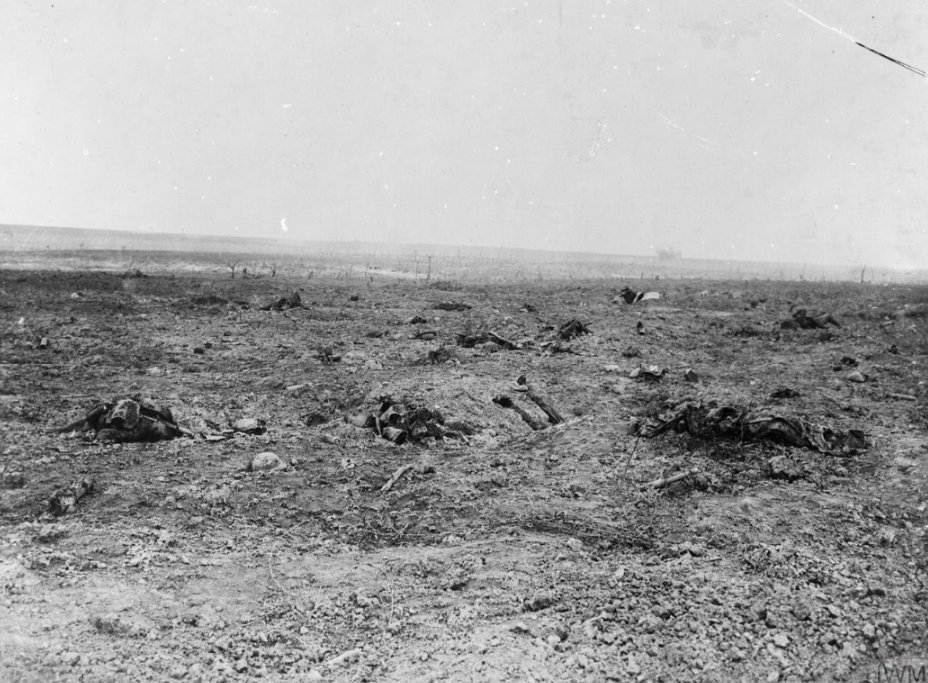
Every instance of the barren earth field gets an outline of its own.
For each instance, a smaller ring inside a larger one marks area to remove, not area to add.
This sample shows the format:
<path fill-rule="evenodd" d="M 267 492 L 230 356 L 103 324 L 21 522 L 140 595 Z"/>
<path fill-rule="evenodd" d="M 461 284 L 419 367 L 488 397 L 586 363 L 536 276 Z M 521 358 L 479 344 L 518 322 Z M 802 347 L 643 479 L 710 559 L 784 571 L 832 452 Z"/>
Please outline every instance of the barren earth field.
<path fill-rule="evenodd" d="M 802 282 L 674 280 L 523 281 L 507 284 L 274 277 L 253 279 L 196 273 L 125 278 L 108 272 L 2 271 L 0 283 L 0 681 L 822 681 L 917 680 L 928 664 L 928 371 L 928 287 Z M 54 431 L 81 418 L 98 403 L 140 396 L 167 410 L 194 436 L 150 443 L 105 443 L 91 432 Z M 658 435 L 686 407 L 791 421 L 826 434 L 861 434 L 863 445 L 819 449 L 788 442 L 776 430 L 756 435 L 678 421 Z M 94 487 L 63 514 L 53 515 L 48 502 L 56 491 L 85 479 Z M 799 308 L 832 315 L 840 324 L 818 329 L 780 327 Z M 628 304 L 616 295 L 623 285 L 661 293 L 661 299 Z M 298 291 L 299 306 L 261 310 Z M 550 420 L 533 396 L 561 418 Z M 558 331 L 574 319 L 576 336 Z M 235 431 L 235 423 L 266 427 Z"/>

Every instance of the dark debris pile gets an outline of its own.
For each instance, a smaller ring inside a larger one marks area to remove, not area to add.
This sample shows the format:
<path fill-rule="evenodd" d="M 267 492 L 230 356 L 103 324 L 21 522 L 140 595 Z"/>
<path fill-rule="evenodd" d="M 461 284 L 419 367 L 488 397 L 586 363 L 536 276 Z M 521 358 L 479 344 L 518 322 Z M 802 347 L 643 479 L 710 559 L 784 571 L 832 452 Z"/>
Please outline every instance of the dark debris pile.
<path fill-rule="evenodd" d="M 671 430 L 680 433 L 686 432 L 697 438 L 708 440 L 723 438 L 736 439 L 740 441 L 763 441 L 816 450 L 824 454 L 837 455 L 850 455 L 868 448 L 869 444 L 863 432 L 856 429 L 843 432 L 815 424 L 796 416 L 783 416 L 761 410 L 753 410 L 732 406 L 718 406 L 714 402 L 706 403 L 684 402 L 667 413 L 637 423 L 632 431 L 646 438 L 657 436 Z"/>
<path fill-rule="evenodd" d="M 380 398 L 380 405 L 376 410 L 359 413 L 345 419 L 355 427 L 372 429 L 379 436 L 399 445 L 408 442 L 416 442 L 430 437 L 440 440 L 447 438 L 461 438 L 475 433 L 474 428 L 462 422 L 447 422 L 439 410 L 393 400 L 389 396 Z"/>

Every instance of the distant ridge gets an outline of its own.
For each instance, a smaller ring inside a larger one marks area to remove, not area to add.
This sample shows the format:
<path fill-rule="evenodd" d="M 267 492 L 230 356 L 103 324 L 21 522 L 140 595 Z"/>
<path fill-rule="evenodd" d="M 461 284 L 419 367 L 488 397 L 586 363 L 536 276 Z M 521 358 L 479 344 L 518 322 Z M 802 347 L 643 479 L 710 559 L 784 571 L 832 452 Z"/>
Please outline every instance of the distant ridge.
<path fill-rule="evenodd" d="M 656 256 L 544 251 L 535 249 L 420 244 L 397 242 L 389 243 L 313 241 L 288 238 L 265 238 L 153 232 L 0 224 L 0 268 L 6 261 L 15 261 L 17 256 L 33 255 L 32 261 L 41 260 L 43 254 L 78 251 L 191 253 L 215 256 L 293 257 L 334 255 L 349 256 L 354 260 L 413 254 L 513 262 L 528 265 L 557 263 L 596 264 L 600 267 L 634 267 L 652 273 L 664 271 L 669 276 L 690 277 L 697 272 L 711 273 L 712 277 L 740 279 L 748 277 L 779 277 L 792 280 L 806 278 L 855 282 L 860 276 L 862 265 L 854 266 L 679 258 L 663 261 Z M 928 282 L 928 271 L 904 271 L 883 267 L 868 267 L 866 273 L 875 282 L 886 281 Z"/>

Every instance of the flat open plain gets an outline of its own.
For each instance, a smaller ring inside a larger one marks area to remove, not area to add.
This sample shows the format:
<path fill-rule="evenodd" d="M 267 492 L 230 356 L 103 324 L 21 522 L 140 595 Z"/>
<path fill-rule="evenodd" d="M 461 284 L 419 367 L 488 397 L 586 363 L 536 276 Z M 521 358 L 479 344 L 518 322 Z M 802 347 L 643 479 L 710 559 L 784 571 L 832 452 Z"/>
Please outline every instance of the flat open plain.
<path fill-rule="evenodd" d="M 928 387 L 928 287 L 767 281 L 547 279 L 502 283 L 436 279 L 294 277 L 229 278 L 229 273 L 157 273 L 134 279 L 114 273 L 0 270 L 0 679 L 7 681 L 232 681 L 256 678 L 277 681 L 822 681 L 875 680 L 892 666 L 915 673 L 928 655 Z M 667 433 L 649 440 L 630 433 L 637 421 L 665 417 L 684 401 L 743 407 L 866 435 L 867 449 L 830 453 L 773 442 Z M 102 401 L 136 395 L 148 397 L 198 436 L 150 444 L 103 444 L 85 434 L 52 432 Z M 387 395 L 400 405 L 439 410 L 450 433 L 395 444 L 345 419 L 376 410 Z M 491 399 L 505 395 L 542 423 L 546 417 L 514 384 L 522 375 L 565 421 L 537 431 Z M 92 477 L 96 489 L 60 518 L 46 511 L 56 489 Z M 842 327 L 781 329 L 792 305 L 834 314 Z M 265 421 L 266 433 L 218 439 L 229 424 L 244 417 Z M 255 453 L 275 452 L 287 467 L 270 473 L 242 471 Z M 615 295 L 623 285 L 659 291 L 662 299 L 628 305 Z M 467 349 L 456 340 L 489 332 L 517 344 L 514 350 L 489 341 Z M 303 307 L 277 311 L 260 308 L 296 291 Z M 576 318 L 590 334 L 559 341 L 558 328 Z M 658 382 L 630 376 L 642 364 L 667 369 Z M 695 473 L 663 488 L 646 484 L 688 470 Z M 386 492 L 381 489 L 403 465 L 410 465 Z M 448 302 L 468 305 L 463 311 L 435 308 Z"/>

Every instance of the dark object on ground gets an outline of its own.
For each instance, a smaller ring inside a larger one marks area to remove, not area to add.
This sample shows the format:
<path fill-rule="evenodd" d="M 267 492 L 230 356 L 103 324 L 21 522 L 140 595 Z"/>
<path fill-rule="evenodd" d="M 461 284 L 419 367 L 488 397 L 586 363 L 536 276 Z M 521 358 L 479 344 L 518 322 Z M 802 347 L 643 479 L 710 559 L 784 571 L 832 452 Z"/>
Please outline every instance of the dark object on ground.
<path fill-rule="evenodd" d="M 486 333 L 478 333 L 476 334 L 457 334 L 456 341 L 457 345 L 466 348 L 473 348 L 479 344 L 486 343 L 489 339 L 489 335 Z"/>
<path fill-rule="evenodd" d="M 430 350 L 427 357 L 427 362 L 431 364 L 438 364 L 452 360 L 455 356 L 454 352 L 442 345 L 436 349 Z"/>
<path fill-rule="evenodd" d="M 632 346 L 627 348 L 621 352 L 621 355 L 626 358 L 640 357 L 641 353 L 640 349 Z"/>
<path fill-rule="evenodd" d="M 504 408 L 511 409 L 515 411 L 533 430 L 540 431 L 547 428 L 546 424 L 536 419 L 524 409 L 516 403 L 510 397 L 503 395 L 494 396 L 492 401 Z"/>
<path fill-rule="evenodd" d="M 678 433 L 687 432 L 695 437 L 703 439 L 732 438 L 741 441 L 766 441 L 816 450 L 824 454 L 838 455 L 854 453 L 869 447 L 863 431 L 852 429 L 845 433 L 811 423 L 799 417 L 786 417 L 770 413 L 731 406 L 684 402 L 665 415 L 637 423 L 635 430 L 638 435 L 648 438 L 660 435 L 672 429 Z"/>
<path fill-rule="evenodd" d="M 316 357 L 324 364 L 329 364 L 341 361 L 342 355 L 334 353 L 334 350 L 330 347 L 322 347 L 316 350 Z"/>
<path fill-rule="evenodd" d="M 745 325 L 732 332 L 733 337 L 748 338 L 764 336 L 765 331 Z"/>
<path fill-rule="evenodd" d="M 590 329 L 583 323 L 577 319 L 573 319 L 560 326 L 557 335 L 559 339 L 566 341 L 590 333 Z"/>
<path fill-rule="evenodd" d="M 809 316 L 806 309 L 798 309 L 792 313 L 793 321 L 787 321 L 780 326 L 785 329 L 796 329 L 787 323 L 794 322 L 800 329 L 825 329 L 829 323 L 837 327 L 841 327 L 840 323 L 831 313 L 813 316 Z"/>
<path fill-rule="evenodd" d="M 542 344 L 542 348 L 549 354 L 557 354 L 559 353 L 580 355 L 570 347 L 562 344 L 558 341 L 553 341 Z"/>
<path fill-rule="evenodd" d="M 660 298 L 660 294 L 657 292 L 638 292 L 626 286 L 620 292 L 620 297 L 628 304 L 636 303 L 645 300 L 656 300 Z"/>
<path fill-rule="evenodd" d="M 284 310 L 298 308 L 302 308 L 302 304 L 301 297 L 298 291 L 294 291 L 290 297 L 281 297 L 275 302 L 262 307 L 259 309 L 264 311 L 273 310 L 281 311 Z"/>
<path fill-rule="evenodd" d="M 415 333 L 412 338 L 427 341 L 433 340 L 438 336 L 438 332 L 434 330 L 420 330 Z"/>
<path fill-rule="evenodd" d="M 473 348 L 491 341 L 503 349 L 510 350 L 517 350 L 522 348 L 521 345 L 504 338 L 491 331 L 486 332 L 481 332 L 473 334 L 458 334 L 456 338 L 457 345 L 467 348 Z"/>
<path fill-rule="evenodd" d="M 517 350 L 522 347 L 518 344 L 502 337 L 491 331 L 487 333 L 490 340 L 506 350 Z"/>
<path fill-rule="evenodd" d="M 639 335 L 644 335 L 645 333 L 644 326 L 642 321 L 638 321 L 636 325 L 636 330 Z"/>
<path fill-rule="evenodd" d="M 535 313 L 537 312 L 537 308 L 531 304 L 527 303 L 523 304 L 521 311 L 522 310 L 529 313 Z"/>
<path fill-rule="evenodd" d="M 547 400 L 536 392 L 528 383 L 524 376 L 520 376 L 513 389 L 523 393 L 545 413 L 550 424 L 555 425 L 563 422 L 563 418 L 559 414 Z M 535 431 L 546 429 L 548 425 L 538 420 L 507 396 L 503 395 L 498 395 L 491 400 L 504 408 L 513 410 Z"/>
<path fill-rule="evenodd" d="M 195 305 L 221 305 L 229 303 L 228 300 L 220 296 L 213 294 L 206 295 L 191 298 L 191 303 Z"/>
<path fill-rule="evenodd" d="M 59 490 L 49 499 L 48 508 L 51 513 L 57 516 L 65 514 L 71 510 L 81 498 L 93 491 L 95 484 L 94 480 L 85 478 L 74 482 L 70 485 Z"/>
<path fill-rule="evenodd" d="M 420 324 L 429 322 L 428 319 L 420 315 L 415 315 L 407 321 L 407 324 Z"/>
<path fill-rule="evenodd" d="M 660 381 L 668 369 L 652 365 L 640 364 L 638 368 L 633 369 L 629 374 L 629 377 L 635 379 L 642 379 L 650 381 Z"/>
<path fill-rule="evenodd" d="M 564 421 L 560 415 L 546 399 L 535 392 L 533 388 L 529 385 L 525 376 L 520 376 L 517 380 L 517 384 L 522 387 L 527 397 L 535 403 L 547 416 L 550 423 L 554 425 L 561 423 Z"/>
<path fill-rule="evenodd" d="M 160 409 L 150 402 L 139 397 L 97 404 L 83 418 L 58 429 L 58 432 L 82 431 L 95 430 L 97 439 L 119 443 L 132 442 L 153 442 L 172 439 L 179 436 L 193 437 L 193 433 L 179 426 L 175 421 L 169 409 Z"/>
<path fill-rule="evenodd" d="M 472 309 L 472 306 L 461 302 L 445 301 L 447 302 L 441 302 L 435 305 L 435 309 L 447 311 L 463 311 Z"/>
<path fill-rule="evenodd" d="M 684 373 L 684 379 L 690 382 L 694 382 L 694 383 L 699 381 L 699 377 L 697 373 L 691 369 L 687 369 Z"/>
<path fill-rule="evenodd" d="M 555 605 L 557 601 L 553 596 L 546 594 L 538 594 L 529 599 L 529 597 L 523 601 L 523 610 L 526 611 L 535 612 L 543 610 Z"/>
<path fill-rule="evenodd" d="M 770 394 L 770 398 L 777 399 L 782 399 L 795 398 L 801 396 L 800 392 L 792 388 L 788 387 L 782 387 L 777 389 Z"/>
<path fill-rule="evenodd" d="M 301 419 L 305 425 L 309 427 L 318 426 L 327 422 L 328 418 L 320 413 L 316 412 L 315 412 L 301 416 Z"/>
<path fill-rule="evenodd" d="M 349 423 L 356 427 L 373 429 L 379 436 L 399 445 L 408 441 L 417 441 L 427 437 L 439 439 L 450 438 L 462 438 L 462 432 L 452 428 L 451 424 L 446 426 L 444 418 L 439 411 L 412 404 L 406 404 L 396 401 L 389 396 L 380 398 L 380 405 L 377 410 L 360 413 L 346 418 Z"/>
<path fill-rule="evenodd" d="M 355 302 L 359 301 L 360 297 L 359 295 L 355 294 L 352 295 L 348 297 L 350 302 Z"/>

